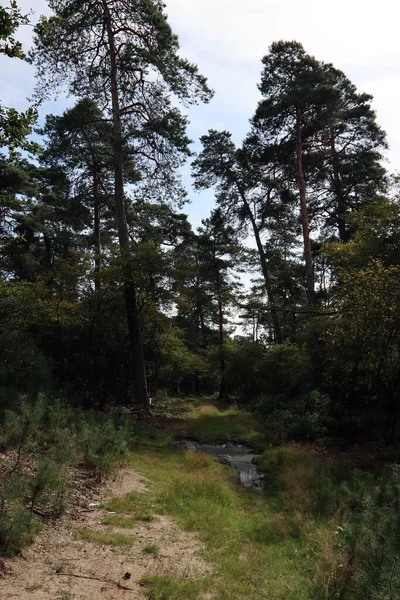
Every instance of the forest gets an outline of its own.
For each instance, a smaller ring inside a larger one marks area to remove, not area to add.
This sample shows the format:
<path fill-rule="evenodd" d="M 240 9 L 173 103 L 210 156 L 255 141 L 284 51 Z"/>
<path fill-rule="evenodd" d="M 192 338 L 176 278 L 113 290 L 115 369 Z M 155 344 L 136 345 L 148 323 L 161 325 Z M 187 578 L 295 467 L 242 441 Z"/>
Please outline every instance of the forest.
<path fill-rule="evenodd" d="M 248 133 L 238 146 L 231 131 L 210 129 L 202 134 L 200 152 L 194 153 L 187 132 L 189 106 L 212 102 L 214 92 L 197 66 L 182 56 L 162 0 L 47 0 L 53 16 L 40 18 L 34 28 L 34 46 L 25 54 L 16 30 L 30 21 L 14 1 L 0 9 L 0 52 L 11 61 L 26 61 L 36 69 L 36 87 L 28 111 L 0 105 L 0 517 L 0 557 L 19 555 L 45 525 L 66 513 L 71 471 L 79 466 L 96 485 L 126 461 L 161 485 L 163 468 L 176 488 L 164 492 L 162 508 L 188 530 L 199 531 L 219 574 L 200 580 L 149 577 L 142 585 L 150 600 L 216 599 L 393 600 L 400 599 L 400 458 L 398 421 L 400 416 L 400 179 L 386 168 L 387 138 L 374 109 L 372 95 L 359 91 L 343 71 L 311 55 L 299 41 L 274 41 L 260 61 L 259 101 L 249 119 Z M 171 441 L 185 438 L 206 442 L 243 442 L 260 451 L 257 462 L 267 485 L 262 497 L 240 489 L 227 467 L 205 457 L 171 454 Z M 199 228 L 193 227 L 186 212 L 188 201 L 195 203 L 182 181 L 182 166 L 189 163 L 195 188 L 215 194 L 215 207 Z M 75 100 L 62 114 L 41 114 L 42 102 L 67 93 Z M 247 543 L 253 550 L 252 567 L 232 565 Z M 215 523 L 194 524 L 189 515 L 215 512 Z M 8 565 L 0 560 L 0 598 L 2 581 Z M 264 573 L 266 564 L 276 564 L 276 571 Z M 79 596 L 39 596 L 68 600 Z"/>

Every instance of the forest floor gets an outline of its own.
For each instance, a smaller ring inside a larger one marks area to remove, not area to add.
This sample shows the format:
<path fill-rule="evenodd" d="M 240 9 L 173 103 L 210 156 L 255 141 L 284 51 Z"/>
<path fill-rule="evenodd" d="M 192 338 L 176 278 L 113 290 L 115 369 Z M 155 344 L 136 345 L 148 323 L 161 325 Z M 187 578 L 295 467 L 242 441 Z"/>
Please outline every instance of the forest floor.
<path fill-rule="evenodd" d="M 210 404 L 196 404 L 188 411 L 152 423 L 144 429 L 136 447 L 114 481 L 92 493 L 92 497 L 70 508 L 66 516 L 57 524 L 47 526 L 21 556 L 4 561 L 5 574 L 0 575 L 0 600 L 115 600 L 119 598 L 161 600 L 310 600 L 315 578 L 326 576 L 316 570 L 333 534 L 332 522 L 310 518 L 300 505 L 307 503 L 305 487 L 309 483 L 310 469 L 305 453 L 296 459 L 296 477 L 291 469 L 291 457 L 282 468 L 288 483 L 287 498 L 275 494 L 273 488 L 261 494 L 241 486 L 233 469 L 201 452 L 178 452 L 170 445 L 173 439 L 190 438 L 206 441 L 242 441 L 262 448 L 262 438 L 251 416 L 232 409 L 224 410 Z M 292 457 L 300 451 L 288 448 L 287 456 Z"/>
<path fill-rule="evenodd" d="M 184 532 L 169 516 L 144 513 L 126 506 L 126 515 L 107 509 L 108 502 L 114 503 L 132 501 L 148 492 L 146 478 L 139 476 L 131 467 L 122 467 L 112 482 L 93 494 L 90 503 L 96 506 L 90 507 L 88 501 L 71 508 L 62 522 L 47 527 L 21 556 L 5 561 L 6 575 L 0 582 L 0 600 L 16 599 L 25 600 L 110 600 L 120 598 L 143 599 L 145 577 L 153 574 L 196 579 L 211 573 L 211 568 L 201 555 L 202 545 L 195 533 Z"/>

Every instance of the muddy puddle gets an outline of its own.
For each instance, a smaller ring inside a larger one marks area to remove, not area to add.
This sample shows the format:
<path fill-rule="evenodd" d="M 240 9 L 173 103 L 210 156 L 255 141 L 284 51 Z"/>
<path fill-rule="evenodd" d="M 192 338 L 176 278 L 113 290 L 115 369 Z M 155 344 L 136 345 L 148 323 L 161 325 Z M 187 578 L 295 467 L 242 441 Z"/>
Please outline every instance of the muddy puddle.
<path fill-rule="evenodd" d="M 238 474 L 240 481 L 245 487 L 253 489 L 257 491 L 263 491 L 265 488 L 265 482 L 262 475 L 258 472 L 256 466 L 253 461 L 258 452 L 244 445 L 231 443 L 223 444 L 206 444 L 188 440 L 181 440 L 173 443 L 176 449 L 185 450 L 202 451 L 212 456 L 218 460 L 223 460 L 229 463 L 235 470 Z"/>

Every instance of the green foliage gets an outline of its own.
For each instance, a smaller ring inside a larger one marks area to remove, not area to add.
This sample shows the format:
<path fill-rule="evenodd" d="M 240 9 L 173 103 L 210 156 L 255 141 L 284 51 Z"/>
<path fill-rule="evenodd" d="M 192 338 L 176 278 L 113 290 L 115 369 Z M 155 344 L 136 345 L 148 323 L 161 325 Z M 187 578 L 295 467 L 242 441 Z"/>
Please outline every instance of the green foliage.
<path fill-rule="evenodd" d="M 15 40 L 13 35 L 21 23 L 27 23 L 27 17 L 22 14 L 19 9 L 16 0 L 11 0 L 10 7 L 0 7 L 0 54 L 4 54 L 12 58 L 15 57 L 24 58 L 24 56 L 21 43 Z"/>
<path fill-rule="evenodd" d="M 34 124 L 36 123 L 38 116 L 37 106 L 33 105 L 24 112 L 18 112 L 14 107 L 7 107 L 0 105 L 0 148 L 8 148 L 10 152 L 10 156 L 15 158 L 19 156 L 17 149 L 22 149 L 34 153 L 38 151 L 40 147 L 37 143 L 26 140 L 27 136 L 32 133 Z M 20 42 L 13 36 L 20 24 L 27 24 L 29 20 L 27 15 L 23 15 L 18 7 L 16 0 L 11 0 L 9 7 L 0 7 L 0 55 L 3 54 L 11 58 L 26 59 Z"/>
<path fill-rule="evenodd" d="M 132 425 L 128 421 L 118 420 L 114 422 L 108 417 L 96 418 L 91 414 L 79 429 L 77 435 L 84 464 L 89 467 L 98 478 L 102 479 L 108 475 L 122 460 L 132 442 L 131 436 L 132 432 Z"/>
<path fill-rule="evenodd" d="M 41 395 L 34 402 L 23 398 L 17 408 L 6 411 L 0 441 L 7 450 L 13 449 L 13 464 L 0 464 L 2 476 L 0 486 L 0 551 L 9 554 L 17 552 L 31 539 L 38 527 L 34 515 L 58 517 L 66 508 L 65 499 L 66 489 L 69 484 L 68 474 L 71 468 L 81 465 L 98 480 L 105 478 L 120 464 L 134 440 L 134 422 L 119 415 L 97 415 L 72 408 L 63 402 Z M 149 513 L 144 511 L 136 518 L 150 519 Z"/>
<path fill-rule="evenodd" d="M 38 523 L 32 518 L 32 514 L 26 508 L 25 501 L 28 496 L 28 481 L 18 472 L 5 473 L 2 466 L 2 475 L 0 485 L 0 553 L 6 555 L 11 555 L 20 551 L 21 548 L 32 539 L 33 533 L 38 530 Z"/>
<path fill-rule="evenodd" d="M 26 335 L 19 334 L 16 332 L 4 332 L 0 337 L 0 413 L 16 404 L 20 395 L 24 393 L 30 395 L 35 395 L 40 391 L 49 391 L 53 388 L 54 384 L 49 362 L 46 356 L 42 353 L 33 340 Z M 21 379 L 21 373 L 25 375 Z"/>
<path fill-rule="evenodd" d="M 332 571 L 332 576 L 323 593 L 317 584 L 315 598 L 343 598 L 343 600 L 360 600 L 367 597 L 373 600 L 393 600 L 398 596 L 400 589 L 400 573 L 398 568 L 400 523 L 399 518 L 399 466 L 394 464 L 392 471 L 388 470 L 378 482 L 374 482 L 372 477 L 365 473 L 356 472 L 351 480 L 341 484 L 339 496 L 343 507 L 341 521 L 337 527 L 332 541 L 335 551 L 335 556 L 329 567 Z"/>

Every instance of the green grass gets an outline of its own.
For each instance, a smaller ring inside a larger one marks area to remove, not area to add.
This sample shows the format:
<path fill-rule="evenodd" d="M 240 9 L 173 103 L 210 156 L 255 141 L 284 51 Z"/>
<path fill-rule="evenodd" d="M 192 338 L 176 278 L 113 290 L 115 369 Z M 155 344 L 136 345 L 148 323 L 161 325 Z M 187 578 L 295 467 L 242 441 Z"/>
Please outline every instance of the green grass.
<path fill-rule="evenodd" d="M 156 544 L 148 544 L 143 547 L 142 551 L 147 554 L 150 554 L 156 557 L 159 555 L 160 551 L 160 549 L 158 545 Z"/>
<path fill-rule="evenodd" d="M 217 407 L 204 403 L 193 403 L 186 414 L 181 413 L 169 428 L 144 430 L 136 450 L 129 455 L 130 466 L 148 479 L 148 492 L 137 492 L 109 501 L 104 507 L 115 514 L 104 516 L 104 524 L 130 529 L 138 519 L 151 520 L 153 513 L 171 515 L 183 529 L 196 533 L 201 544 L 203 557 L 211 567 L 213 573 L 194 579 L 163 576 L 149 577 L 142 581 L 148 600 L 266 600 L 324 600 L 323 591 L 318 597 L 314 593 L 316 580 L 323 582 L 330 577 L 333 525 L 330 515 L 319 515 L 313 503 L 318 496 L 318 479 L 322 471 L 317 459 L 296 448 L 267 448 L 259 459 L 259 467 L 265 474 L 268 486 L 266 494 L 258 494 L 241 486 L 233 469 L 200 452 L 177 452 L 171 448 L 173 438 L 191 437 L 203 441 L 237 440 L 263 448 L 268 447 L 251 416 L 234 408 Z M 132 539 L 119 533 L 104 533 L 80 529 L 80 537 L 99 544 L 126 545 L 133 543 Z M 158 555 L 159 547 L 153 543 L 141 549 L 148 554 Z"/>
<path fill-rule="evenodd" d="M 142 510 L 152 508 L 156 504 L 155 512 L 171 515 L 184 529 L 198 533 L 200 539 L 204 544 L 204 556 L 214 569 L 214 574 L 197 581 L 180 582 L 169 578 L 156 578 L 146 583 L 151 587 L 148 598 L 193 600 L 208 592 L 214 600 L 263 600 L 267 598 L 271 600 L 311 600 L 313 569 L 323 539 L 329 535 L 329 527 L 324 527 L 306 515 L 295 511 L 284 514 L 281 503 L 277 498 L 248 491 L 240 485 L 234 472 L 230 467 L 220 464 L 204 453 L 179 453 L 167 448 L 142 447 L 131 455 L 130 464 L 149 479 L 150 491 L 145 494 L 136 494 L 112 502 L 112 509 L 124 515 L 134 514 L 139 503 Z"/>
<path fill-rule="evenodd" d="M 108 545 L 120 547 L 123 546 L 131 546 L 136 542 L 133 538 L 119 533 L 111 532 L 102 532 L 86 528 L 78 528 L 74 533 L 77 539 L 82 539 L 96 544 L 103 545 Z"/>
<path fill-rule="evenodd" d="M 103 508 L 111 512 L 122 514 L 123 513 L 134 516 L 135 519 L 150 520 L 152 519 L 146 517 L 151 517 L 151 504 L 149 505 L 147 494 L 138 492 L 132 492 L 125 497 L 112 499 L 103 505 Z"/>
<path fill-rule="evenodd" d="M 234 407 L 224 408 L 207 403 L 198 405 L 192 404 L 191 409 L 186 414 L 185 418 L 179 426 L 173 432 L 174 436 L 182 438 L 186 437 L 203 441 L 237 441 L 245 442 L 251 445 L 263 447 L 265 441 L 261 433 L 257 431 L 257 426 L 251 414 L 245 413 Z"/>
<path fill-rule="evenodd" d="M 107 515 L 102 519 L 102 524 L 126 529 L 130 529 L 134 527 L 136 523 L 136 517 L 128 517 L 116 514 L 114 515 Z"/>
<path fill-rule="evenodd" d="M 26 591 L 31 592 L 39 590 L 43 588 L 44 587 L 40 584 L 36 583 L 34 584 L 28 585 L 25 589 Z"/>
<path fill-rule="evenodd" d="M 154 518 L 150 512 L 145 514 L 134 514 L 136 515 L 131 517 L 123 516 L 118 514 L 106 515 L 103 519 L 102 523 L 106 525 L 123 528 L 129 529 L 133 528 L 138 521 L 151 522 Z"/>
<path fill-rule="evenodd" d="M 147 596 L 150 600 L 198 600 L 202 587 L 201 583 L 191 580 L 186 580 L 180 581 L 164 576 L 145 577 L 141 582 L 144 587 L 148 589 Z"/>

